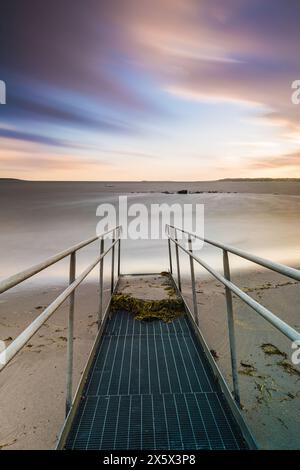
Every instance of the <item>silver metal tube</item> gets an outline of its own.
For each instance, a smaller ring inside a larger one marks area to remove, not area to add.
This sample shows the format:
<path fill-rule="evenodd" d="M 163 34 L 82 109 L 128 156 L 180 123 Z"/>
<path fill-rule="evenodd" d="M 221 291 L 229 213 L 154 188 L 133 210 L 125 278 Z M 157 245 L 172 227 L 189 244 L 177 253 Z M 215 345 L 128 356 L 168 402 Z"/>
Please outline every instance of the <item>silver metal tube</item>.
<path fill-rule="evenodd" d="M 74 282 L 67 287 L 34 321 L 3 351 L 0 354 L 0 372 L 24 346 L 29 340 L 54 313 L 78 286 L 88 275 L 108 252 L 112 249 L 113 245 L 110 246 L 101 256 L 99 255 L 94 262 L 87 267 L 77 278 Z"/>
<path fill-rule="evenodd" d="M 67 369 L 66 392 L 66 416 L 67 416 L 71 407 L 72 403 L 72 396 L 73 374 L 73 348 L 74 326 L 74 316 L 75 294 L 75 290 L 73 290 L 69 297 L 69 306 L 68 329 L 67 357 Z M 69 286 L 74 282 L 76 275 L 76 252 L 73 252 L 70 256 L 70 263 L 69 282 Z"/>
<path fill-rule="evenodd" d="M 115 260 L 115 232 L 113 232 L 113 242 L 112 251 L 111 268 L 111 294 L 113 294 L 114 288 L 114 278 Z"/>
<path fill-rule="evenodd" d="M 170 273 L 172 274 L 173 271 L 172 266 L 172 259 L 171 246 L 171 242 L 169 238 L 168 239 L 168 245 L 169 259 Z"/>
<path fill-rule="evenodd" d="M 121 242 L 120 233 L 119 235 L 118 252 L 118 260 L 117 269 L 118 279 L 120 275 L 121 258 Z"/>
<path fill-rule="evenodd" d="M 287 337 L 292 341 L 300 341 L 300 333 L 276 316 L 271 311 L 264 307 L 244 292 L 234 284 L 226 279 L 201 259 L 193 254 L 191 254 L 194 260 L 201 265 L 217 279 L 224 285 L 226 286 L 242 300 L 260 315 L 264 318 Z M 174 239 L 171 237 L 169 238 L 185 252 L 188 254 L 191 253 L 182 246 Z"/>
<path fill-rule="evenodd" d="M 100 263 L 99 274 L 99 299 L 98 320 L 98 329 L 100 329 L 102 323 L 103 311 L 103 279 L 104 263 L 104 259 L 102 256 L 104 251 L 104 238 L 102 237 L 100 241 L 100 256 L 102 257 Z"/>
<path fill-rule="evenodd" d="M 226 302 L 227 310 L 227 315 L 229 338 L 230 349 L 231 365 L 232 370 L 233 390 L 233 394 L 236 401 L 240 407 L 240 397 L 238 379 L 238 373 L 237 362 L 236 347 L 235 334 L 234 319 L 233 310 L 232 295 L 231 290 L 225 285 Z M 225 249 L 223 252 L 223 259 L 224 275 L 227 280 L 230 281 L 230 271 L 228 253 Z"/>
<path fill-rule="evenodd" d="M 190 262 L 191 278 L 192 290 L 193 302 L 194 318 L 197 325 L 198 327 L 199 325 L 198 313 L 197 298 L 195 282 L 194 263 L 192 256 L 189 256 Z M 189 238 L 188 240 L 189 250 L 192 255 L 193 251 L 192 246 L 192 241 L 190 237 Z"/>
<path fill-rule="evenodd" d="M 13 275 L 6 279 L 0 282 L 0 294 L 15 286 L 38 273 L 43 270 L 49 267 L 59 261 L 68 256 L 72 253 L 90 244 L 100 237 L 96 236 L 81 242 L 53 256 L 40 263 L 33 266 L 25 270 Z M 110 233 L 116 229 L 111 229 L 100 236 L 104 236 Z"/>
<path fill-rule="evenodd" d="M 176 258 L 177 269 L 178 287 L 178 288 L 181 293 L 181 281 L 180 268 L 179 255 L 178 246 L 180 246 L 177 241 L 177 232 L 175 228 L 175 238 L 176 242 L 175 246 Z"/>
<path fill-rule="evenodd" d="M 267 268 L 271 270 L 279 273 L 290 278 L 300 281 L 300 270 L 278 263 L 256 256 L 246 252 L 243 250 L 211 240 L 205 237 L 201 237 L 197 235 L 174 226 L 169 226 L 182 232 L 188 234 L 197 239 L 199 239 L 207 243 L 215 246 L 223 250 L 225 250 L 231 253 L 250 261 Z"/>

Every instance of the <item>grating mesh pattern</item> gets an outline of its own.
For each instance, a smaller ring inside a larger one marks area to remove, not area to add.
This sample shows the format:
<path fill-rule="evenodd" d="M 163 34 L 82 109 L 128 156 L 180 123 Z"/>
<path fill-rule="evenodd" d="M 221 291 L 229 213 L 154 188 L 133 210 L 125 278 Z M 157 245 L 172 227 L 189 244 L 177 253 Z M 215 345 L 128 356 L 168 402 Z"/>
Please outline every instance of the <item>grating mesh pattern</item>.
<path fill-rule="evenodd" d="M 128 312 L 119 312 L 107 322 L 103 337 L 89 374 L 78 410 L 66 444 L 67 449 L 105 449 L 109 450 L 144 449 L 171 449 L 175 450 L 210 449 L 235 449 L 244 448 L 244 442 L 222 395 L 214 381 L 206 359 L 190 326 L 187 317 L 182 317 L 169 324 L 160 321 L 146 322 L 135 321 Z"/>

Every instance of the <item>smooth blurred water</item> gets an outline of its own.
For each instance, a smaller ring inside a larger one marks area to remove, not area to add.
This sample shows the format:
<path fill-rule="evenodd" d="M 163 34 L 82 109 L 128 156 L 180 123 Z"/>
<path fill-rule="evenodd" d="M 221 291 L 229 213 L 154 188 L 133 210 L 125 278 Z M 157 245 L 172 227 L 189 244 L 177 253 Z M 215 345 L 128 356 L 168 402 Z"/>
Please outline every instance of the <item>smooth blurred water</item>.
<path fill-rule="evenodd" d="M 34 264 L 84 239 L 94 236 L 99 219 L 96 215 L 97 206 L 102 203 L 109 202 L 117 205 L 120 192 L 95 191 L 95 187 L 83 183 L 65 186 L 54 183 L 37 184 L 26 183 L 26 185 L 12 185 L 1 192 L 0 225 L 0 275 L 2 279 Z M 205 212 L 205 236 L 227 243 L 266 258 L 300 267 L 300 247 L 299 242 L 300 216 L 300 196 L 243 193 L 235 194 L 190 194 L 186 195 L 153 193 L 129 194 L 128 203 L 141 203 L 149 207 L 154 203 L 204 204 Z M 158 272 L 169 268 L 167 240 L 123 240 L 122 245 L 121 269 L 123 273 L 146 272 Z M 68 269 L 68 259 L 50 268 L 36 278 L 41 282 L 59 282 L 63 279 L 67 281 Z M 215 267 L 221 269 L 222 255 L 219 249 L 206 246 L 196 253 Z M 96 243 L 78 253 L 77 273 L 81 271 L 98 253 L 99 247 Z M 250 263 L 231 255 L 231 269 L 246 269 L 251 267 Z M 188 272 L 189 267 L 187 256 L 182 254 L 182 273 Z M 99 276 L 97 267 L 92 276 Z"/>

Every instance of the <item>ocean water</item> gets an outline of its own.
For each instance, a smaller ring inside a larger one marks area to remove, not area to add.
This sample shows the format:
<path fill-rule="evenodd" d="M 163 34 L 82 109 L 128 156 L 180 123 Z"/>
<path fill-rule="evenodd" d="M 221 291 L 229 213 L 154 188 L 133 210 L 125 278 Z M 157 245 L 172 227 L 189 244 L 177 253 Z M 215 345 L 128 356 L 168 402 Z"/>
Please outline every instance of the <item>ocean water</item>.
<path fill-rule="evenodd" d="M 134 183 L 111 184 L 81 183 L 11 183 L 0 184 L 0 278 L 3 279 L 13 274 L 45 259 L 84 239 L 95 235 L 97 225 L 100 219 L 95 213 L 99 204 L 108 203 L 118 206 L 118 196 L 128 194 L 128 205 L 139 203 L 145 205 L 149 212 L 152 204 L 192 204 L 195 209 L 195 204 L 204 204 L 204 233 L 206 237 L 226 243 L 263 257 L 300 267 L 300 246 L 299 241 L 300 219 L 300 196 L 284 194 L 265 194 L 249 192 L 235 193 L 234 186 L 231 193 L 175 194 L 164 194 L 158 191 L 157 182 L 154 186 L 153 192 L 142 193 L 143 188 L 140 183 L 137 188 Z M 169 268 L 167 242 L 164 238 L 159 240 L 123 240 L 121 254 L 121 272 L 126 273 L 136 273 L 159 272 Z M 51 283 L 67 281 L 68 271 L 68 260 L 64 260 L 35 277 L 34 282 Z M 222 270 L 222 253 L 219 249 L 205 245 L 202 249 L 197 249 L 197 255 L 217 269 Z M 100 250 L 97 242 L 90 246 L 81 250 L 77 257 L 77 274 L 89 264 Z M 232 270 L 252 269 L 253 264 L 231 255 L 230 260 Z M 181 263 L 182 273 L 188 275 L 189 266 L 187 255 L 181 253 Z M 197 269 L 197 273 L 200 277 L 205 274 L 202 268 Z M 109 276 L 109 258 L 104 272 Z M 98 276 L 97 267 L 90 278 Z M 162 183 L 161 191 L 166 190 Z"/>

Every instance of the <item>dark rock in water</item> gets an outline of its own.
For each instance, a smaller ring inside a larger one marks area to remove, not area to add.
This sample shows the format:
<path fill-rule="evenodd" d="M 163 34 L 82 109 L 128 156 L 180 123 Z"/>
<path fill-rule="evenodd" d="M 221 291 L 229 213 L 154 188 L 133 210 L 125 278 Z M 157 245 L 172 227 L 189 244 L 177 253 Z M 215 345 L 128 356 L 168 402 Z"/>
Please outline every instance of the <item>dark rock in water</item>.
<path fill-rule="evenodd" d="M 188 194 L 188 190 L 184 189 L 182 190 L 177 191 L 177 194 Z"/>

